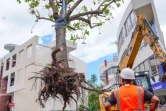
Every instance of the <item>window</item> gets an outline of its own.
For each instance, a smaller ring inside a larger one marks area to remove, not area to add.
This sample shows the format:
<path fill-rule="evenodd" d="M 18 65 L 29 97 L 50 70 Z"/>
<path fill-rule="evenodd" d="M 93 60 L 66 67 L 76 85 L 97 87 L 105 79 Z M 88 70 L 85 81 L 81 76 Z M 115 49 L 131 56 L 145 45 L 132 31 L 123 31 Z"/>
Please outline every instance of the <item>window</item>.
<path fill-rule="evenodd" d="M 112 70 L 112 72 L 113 74 L 117 72 L 117 67 L 113 67 Z"/>
<path fill-rule="evenodd" d="M 10 86 L 14 86 L 15 76 L 15 72 L 11 74 L 10 85 Z"/>
<path fill-rule="evenodd" d="M 132 28 L 131 19 L 130 20 L 130 16 L 129 14 L 128 18 L 127 18 L 125 23 L 126 35 L 126 37 Z"/>
<path fill-rule="evenodd" d="M 118 47 L 120 52 L 120 50 L 122 45 L 123 45 L 125 38 L 125 33 L 124 28 L 122 28 L 119 36 Z"/>
<path fill-rule="evenodd" d="M 107 72 L 108 70 L 108 74 L 112 74 L 112 69 L 108 69 Z"/>
<path fill-rule="evenodd" d="M 9 70 L 10 64 L 10 58 L 6 60 L 6 71 Z"/>
<path fill-rule="evenodd" d="M 144 71 L 145 69 L 144 68 L 144 64 L 142 62 L 140 65 L 140 71 Z"/>
<path fill-rule="evenodd" d="M 27 59 L 31 58 L 32 56 L 32 45 L 31 45 L 27 47 Z"/>
<path fill-rule="evenodd" d="M 157 72 L 156 62 L 154 56 L 150 57 L 149 59 L 151 70 L 151 74 L 155 75 L 157 73 L 156 70 Z"/>
<path fill-rule="evenodd" d="M 1 68 L 0 72 L 1 70 L 0 74 L 0 78 L 1 78 L 3 73 L 4 63 L 1 63 Z"/>
<path fill-rule="evenodd" d="M 153 30 L 156 34 L 157 36 L 157 32 L 156 25 L 155 24 L 151 24 L 153 25 L 151 26 Z"/>
<path fill-rule="evenodd" d="M 147 59 L 146 61 L 144 61 L 145 72 L 146 71 L 150 70 L 149 69 L 149 64 Z"/>
<path fill-rule="evenodd" d="M 136 22 L 137 18 L 135 13 L 136 12 L 132 11 L 130 16 L 131 16 L 132 27 L 133 26 L 137 23 Z"/>
<path fill-rule="evenodd" d="M 15 67 L 16 65 L 16 53 L 12 58 L 12 67 Z"/>

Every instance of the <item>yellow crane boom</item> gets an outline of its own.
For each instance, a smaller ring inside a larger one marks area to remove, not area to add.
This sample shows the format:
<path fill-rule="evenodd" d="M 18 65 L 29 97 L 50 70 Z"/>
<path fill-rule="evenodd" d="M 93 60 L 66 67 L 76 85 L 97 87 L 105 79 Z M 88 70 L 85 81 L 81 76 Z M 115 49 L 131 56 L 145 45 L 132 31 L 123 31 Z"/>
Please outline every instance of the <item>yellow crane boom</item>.
<path fill-rule="evenodd" d="M 151 26 L 145 15 L 141 14 L 137 16 L 137 22 L 136 27 L 133 34 L 129 44 L 127 48 L 124 52 L 122 56 L 121 60 L 119 64 L 119 74 L 124 68 L 128 67 L 132 68 L 134 62 L 140 46 L 143 39 L 147 44 L 148 44 L 156 56 L 159 61 L 160 62 L 166 64 L 166 52 L 159 40 L 159 38 L 155 33 L 151 27 Z M 103 100 L 105 98 L 109 98 L 109 97 L 111 94 L 111 92 L 103 92 L 99 97 L 100 103 L 100 107 L 101 111 L 106 111 L 105 107 L 104 109 Z M 118 111 L 117 106 L 111 106 L 113 107 L 109 108 L 109 111 Z M 164 74 L 162 76 L 162 82 L 165 82 L 166 78 L 166 72 L 164 69 Z M 145 105 L 146 107 L 146 104 Z"/>

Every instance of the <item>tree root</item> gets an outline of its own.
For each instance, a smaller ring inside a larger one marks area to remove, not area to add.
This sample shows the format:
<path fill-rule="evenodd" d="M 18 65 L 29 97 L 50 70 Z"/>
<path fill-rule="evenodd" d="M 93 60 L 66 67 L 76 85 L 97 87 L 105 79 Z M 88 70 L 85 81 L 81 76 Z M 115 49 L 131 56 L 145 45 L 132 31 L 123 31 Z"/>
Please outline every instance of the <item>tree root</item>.
<path fill-rule="evenodd" d="M 40 88 L 41 88 L 39 92 L 38 97 L 36 101 L 39 101 L 40 105 L 44 108 L 45 107 L 44 102 L 45 102 L 51 97 L 54 99 L 59 97 L 57 96 L 58 94 L 62 96 L 64 102 L 63 111 L 66 107 L 67 103 L 69 104 L 70 103 L 70 99 L 73 99 L 75 102 L 78 110 L 77 102 L 79 98 L 80 98 L 81 91 L 79 90 L 84 89 L 91 91 L 99 91 L 94 88 L 89 84 L 87 83 L 85 79 L 85 75 L 82 73 L 77 73 L 76 71 L 75 73 L 73 68 L 67 68 L 62 64 L 63 60 L 59 61 L 57 61 L 56 57 L 56 53 L 63 50 L 64 49 L 60 48 L 52 52 L 52 63 L 48 68 L 48 66 L 43 68 L 41 71 L 37 72 L 34 72 L 37 74 L 28 80 L 35 79 L 35 81 L 32 87 L 33 87 L 37 80 L 39 80 L 41 81 Z M 76 100 L 73 96 L 75 93 L 77 97 L 77 101 Z M 92 89 L 85 86 L 83 84 L 89 85 Z"/>

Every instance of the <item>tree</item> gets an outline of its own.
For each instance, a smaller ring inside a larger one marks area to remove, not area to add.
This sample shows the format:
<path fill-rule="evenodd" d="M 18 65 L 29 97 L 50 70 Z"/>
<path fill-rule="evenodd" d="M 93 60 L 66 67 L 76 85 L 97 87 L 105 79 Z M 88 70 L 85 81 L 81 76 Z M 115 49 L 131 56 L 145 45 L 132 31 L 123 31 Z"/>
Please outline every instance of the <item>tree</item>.
<path fill-rule="evenodd" d="M 66 28 L 55 28 L 56 36 L 56 47 L 58 48 L 63 47 L 63 51 L 59 52 L 58 57 L 55 57 L 61 60 L 61 59 L 65 59 L 65 66 L 68 67 L 68 60 L 67 56 L 66 39 L 65 40 L 66 33 L 66 29 L 69 31 L 79 31 L 83 32 L 79 35 L 77 34 L 71 34 L 71 40 L 75 41 L 78 39 L 86 39 L 86 36 L 89 36 L 89 27 L 91 28 L 100 27 L 106 22 L 104 21 L 108 21 L 112 18 L 113 18 L 110 10 L 112 9 L 111 4 L 114 3 L 119 7 L 120 5 L 120 1 L 122 0 L 91 0 L 91 3 L 92 1 L 95 8 L 97 5 L 97 8 L 93 9 L 92 8 L 90 9 L 85 5 L 81 6 L 80 10 L 76 8 L 80 7 L 78 6 L 85 0 L 66 0 L 67 4 L 66 12 L 64 16 L 64 22 L 66 21 L 67 25 L 68 24 Z M 20 3 L 23 1 L 27 2 L 29 5 L 31 14 L 36 16 L 36 22 L 37 22 L 42 19 L 47 20 L 51 22 L 56 23 L 61 19 L 63 18 L 63 16 L 65 9 L 63 11 L 62 4 L 63 0 L 16 0 Z M 45 5 L 45 8 L 48 9 L 48 17 L 42 17 L 40 14 L 39 10 L 37 10 L 38 6 L 39 8 L 44 1 Z M 78 13 L 76 13 L 76 10 L 78 10 Z"/>
<path fill-rule="evenodd" d="M 57 94 L 59 94 L 63 97 L 64 103 L 64 109 L 71 98 L 76 102 L 77 102 L 73 96 L 72 97 L 73 91 L 79 98 L 80 94 L 79 87 L 89 90 L 92 90 L 82 85 L 82 82 L 87 83 L 83 74 L 81 73 L 77 73 L 71 68 L 69 68 L 68 61 L 67 53 L 66 40 L 66 35 L 67 31 L 71 32 L 71 36 L 70 40 L 74 42 L 79 39 L 85 40 L 88 35 L 89 37 L 89 30 L 96 27 L 101 27 L 105 22 L 110 20 L 112 18 L 111 8 L 114 8 L 110 5 L 114 3 L 119 7 L 120 5 L 120 1 L 122 0 L 90 0 L 91 3 L 93 3 L 93 7 L 97 7 L 96 8 L 92 8 L 90 9 L 85 5 L 80 6 L 83 1 L 84 0 L 17 0 L 18 3 L 25 2 L 29 5 L 30 13 L 35 16 L 36 16 L 36 21 L 34 22 L 37 22 L 42 19 L 55 23 L 56 43 L 56 48 L 52 53 L 52 61 L 51 65 L 47 66 L 41 71 L 37 73 L 34 77 L 30 78 L 31 79 L 38 79 L 45 83 L 44 84 L 40 90 L 38 99 L 41 105 L 44 107 L 42 100 L 46 101 L 50 96 L 50 94 L 52 98 L 57 97 Z M 38 10 L 41 6 L 43 3 L 46 10 L 47 8 L 48 12 L 47 16 L 41 16 L 41 12 Z M 68 25 L 65 27 L 59 27 L 59 24 L 64 25 Z M 66 1 L 67 2 L 65 6 L 64 5 L 64 1 Z M 79 33 L 72 33 L 73 31 Z"/>
<path fill-rule="evenodd" d="M 85 105 L 80 105 L 79 110 L 82 111 L 82 109 L 87 109 L 87 111 L 98 111 L 100 109 L 100 105 L 99 98 L 100 92 L 89 91 L 88 98 L 88 107 L 83 106 Z M 96 75 L 94 74 L 91 75 L 91 80 L 90 78 L 89 83 L 93 85 L 93 87 L 94 87 L 98 90 L 100 91 L 103 87 L 104 86 L 100 86 L 96 85 L 97 79 Z"/>

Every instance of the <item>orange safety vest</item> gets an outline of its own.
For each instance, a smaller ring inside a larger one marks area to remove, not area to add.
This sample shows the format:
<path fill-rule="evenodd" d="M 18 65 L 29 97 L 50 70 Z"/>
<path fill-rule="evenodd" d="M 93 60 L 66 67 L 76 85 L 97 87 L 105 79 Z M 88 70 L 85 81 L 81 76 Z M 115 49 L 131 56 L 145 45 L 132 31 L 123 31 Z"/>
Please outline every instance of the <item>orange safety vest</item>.
<path fill-rule="evenodd" d="M 144 111 L 144 89 L 141 87 L 139 87 L 131 84 L 127 86 L 126 85 L 122 86 L 118 89 L 114 91 L 114 95 L 117 101 L 118 111 Z"/>

